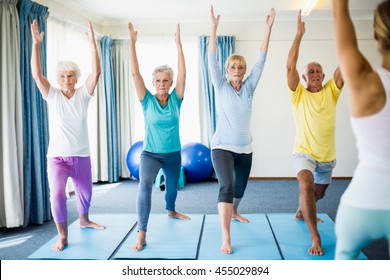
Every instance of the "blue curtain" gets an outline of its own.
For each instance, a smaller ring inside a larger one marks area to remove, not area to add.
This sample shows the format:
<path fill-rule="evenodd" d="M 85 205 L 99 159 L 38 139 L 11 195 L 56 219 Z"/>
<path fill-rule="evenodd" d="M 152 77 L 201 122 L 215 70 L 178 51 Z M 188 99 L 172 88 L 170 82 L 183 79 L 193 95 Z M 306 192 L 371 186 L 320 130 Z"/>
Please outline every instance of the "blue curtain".
<path fill-rule="evenodd" d="M 45 32 L 44 40 L 41 45 L 41 62 L 43 74 L 46 75 L 46 22 L 48 15 L 48 8 L 44 6 L 29 0 L 19 0 L 18 5 L 20 28 L 20 61 L 21 65 L 20 70 L 22 93 L 23 129 L 24 169 L 24 224 L 42 224 L 43 222 L 51 219 L 48 182 L 46 172 L 46 155 L 49 137 L 48 132 L 48 125 L 47 108 L 35 83 L 32 77 L 30 65 L 32 42 L 30 25 L 34 19 L 37 19 L 40 30 Z"/>
<path fill-rule="evenodd" d="M 208 145 L 210 146 L 211 140 L 216 128 L 216 121 L 215 98 L 215 94 L 208 68 L 208 56 L 207 54 L 208 50 L 209 36 L 201 36 L 199 39 L 200 63 L 199 67 L 200 69 L 201 89 L 204 100 L 204 114 L 206 122 L 207 132 Z M 234 52 L 235 44 L 235 36 L 217 36 L 216 45 L 217 49 L 216 51 L 217 59 L 219 63 L 222 73 L 224 76 L 225 69 L 224 64 L 228 57 Z"/>
<path fill-rule="evenodd" d="M 119 181 L 119 166 L 118 143 L 117 111 L 116 100 L 114 72 L 112 50 L 113 40 L 105 35 L 102 39 L 102 60 L 103 70 L 104 88 L 104 92 L 106 99 L 107 132 L 108 158 L 108 182 L 115 182 Z"/>

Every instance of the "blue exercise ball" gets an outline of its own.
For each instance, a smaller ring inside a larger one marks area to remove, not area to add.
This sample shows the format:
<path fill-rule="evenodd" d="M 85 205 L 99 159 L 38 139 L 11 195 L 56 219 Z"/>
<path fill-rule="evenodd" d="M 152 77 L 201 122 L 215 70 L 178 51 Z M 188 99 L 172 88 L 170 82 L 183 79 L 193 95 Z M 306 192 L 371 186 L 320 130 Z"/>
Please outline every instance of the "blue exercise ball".
<path fill-rule="evenodd" d="M 212 173 L 213 169 L 211 158 L 211 153 L 210 149 L 206 146 L 200 143 L 188 143 L 182 147 L 181 153 L 182 159 L 182 165 L 184 170 L 186 181 L 191 182 L 199 182 L 204 181 L 210 177 Z"/>
<path fill-rule="evenodd" d="M 131 174 L 138 180 L 139 180 L 139 169 L 141 156 L 143 145 L 143 141 L 138 141 L 131 146 L 127 154 L 126 160 L 127 164 L 127 166 Z"/>

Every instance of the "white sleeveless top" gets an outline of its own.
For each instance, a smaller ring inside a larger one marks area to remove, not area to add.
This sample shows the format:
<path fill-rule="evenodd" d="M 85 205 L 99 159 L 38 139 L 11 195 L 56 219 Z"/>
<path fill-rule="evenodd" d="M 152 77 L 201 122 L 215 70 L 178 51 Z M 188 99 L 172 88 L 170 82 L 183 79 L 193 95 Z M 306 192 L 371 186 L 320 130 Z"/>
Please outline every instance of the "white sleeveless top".
<path fill-rule="evenodd" d="M 377 70 L 385 89 L 386 95 L 386 102 L 384 108 L 379 112 L 366 117 L 351 117 L 351 123 L 356 139 L 357 148 L 359 153 L 359 162 L 350 185 L 342 196 L 342 201 L 347 204 L 356 207 L 380 210 L 381 209 L 386 210 L 390 210 L 390 72 L 381 68 Z"/>

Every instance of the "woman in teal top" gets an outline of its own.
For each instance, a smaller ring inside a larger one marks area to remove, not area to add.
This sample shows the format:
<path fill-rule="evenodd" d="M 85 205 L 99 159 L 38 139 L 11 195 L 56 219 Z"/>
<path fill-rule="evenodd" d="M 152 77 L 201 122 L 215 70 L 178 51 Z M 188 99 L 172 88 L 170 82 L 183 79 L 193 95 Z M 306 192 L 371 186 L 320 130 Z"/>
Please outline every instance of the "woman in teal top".
<path fill-rule="evenodd" d="M 130 64 L 137 95 L 141 103 L 144 114 L 145 126 L 145 137 L 140 164 L 140 183 L 137 201 L 138 229 L 138 239 L 132 248 L 134 251 L 141 251 L 146 244 L 146 237 L 147 225 L 151 208 L 151 199 L 153 183 L 161 167 L 166 175 L 166 207 L 169 217 L 180 219 L 190 219 L 185 215 L 175 211 L 175 202 L 177 194 L 177 187 L 180 175 L 181 163 L 181 147 L 179 135 L 179 129 L 180 109 L 184 94 L 186 73 L 185 62 L 180 36 L 180 27 L 178 24 L 175 39 L 178 51 L 178 73 L 176 82 L 176 86 L 170 94 L 169 91 L 173 83 L 173 69 L 166 65 L 157 67 L 153 72 L 153 84 L 157 93 L 154 96 L 146 87 L 144 81 L 140 73 L 139 68 L 135 45 L 137 38 L 137 31 L 134 30 L 133 25 L 129 22 L 128 27 L 130 34 Z"/>

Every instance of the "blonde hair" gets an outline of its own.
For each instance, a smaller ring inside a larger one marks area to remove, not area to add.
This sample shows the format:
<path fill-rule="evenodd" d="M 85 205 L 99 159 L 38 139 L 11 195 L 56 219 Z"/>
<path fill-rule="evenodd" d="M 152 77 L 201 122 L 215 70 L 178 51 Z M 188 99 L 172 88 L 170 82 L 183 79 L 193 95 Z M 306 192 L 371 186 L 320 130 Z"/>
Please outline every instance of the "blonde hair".
<path fill-rule="evenodd" d="M 383 50 L 390 50 L 390 0 L 386 0 L 379 4 L 376 9 L 374 13 L 374 30 L 377 35 L 380 42 Z"/>
<path fill-rule="evenodd" d="M 230 66 L 238 65 L 242 66 L 246 69 L 247 66 L 245 58 L 243 56 L 235 54 L 231 54 L 227 59 L 225 63 L 225 69 L 226 71 L 229 67 Z M 227 80 L 229 80 L 229 76 L 227 72 L 226 75 Z"/>
<path fill-rule="evenodd" d="M 57 80 L 60 76 L 60 73 L 64 71 L 74 71 L 76 75 L 77 79 L 79 79 L 81 75 L 81 72 L 78 66 L 75 62 L 71 61 L 59 61 L 57 64 L 56 70 Z"/>

